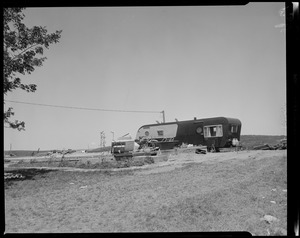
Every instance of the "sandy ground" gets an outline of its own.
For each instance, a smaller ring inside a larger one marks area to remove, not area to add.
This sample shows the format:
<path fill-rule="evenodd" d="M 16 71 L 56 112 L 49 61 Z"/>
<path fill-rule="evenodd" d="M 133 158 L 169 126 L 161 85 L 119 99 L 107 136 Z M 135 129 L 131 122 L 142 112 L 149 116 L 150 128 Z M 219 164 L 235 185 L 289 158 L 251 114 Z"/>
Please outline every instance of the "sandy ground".
<path fill-rule="evenodd" d="M 5 190 L 5 212 L 6 232 L 88 232 L 183 231 L 248 231 L 255 235 L 285 234 L 287 221 L 286 214 L 286 151 L 240 151 L 238 152 L 210 153 L 204 155 L 191 152 L 182 152 L 167 154 L 169 160 L 139 167 L 105 170 L 99 170 L 68 168 L 52 171 L 44 171 L 30 179 L 12 182 Z M 266 215 L 271 215 L 277 218 L 276 222 L 269 223 L 261 219 Z"/>

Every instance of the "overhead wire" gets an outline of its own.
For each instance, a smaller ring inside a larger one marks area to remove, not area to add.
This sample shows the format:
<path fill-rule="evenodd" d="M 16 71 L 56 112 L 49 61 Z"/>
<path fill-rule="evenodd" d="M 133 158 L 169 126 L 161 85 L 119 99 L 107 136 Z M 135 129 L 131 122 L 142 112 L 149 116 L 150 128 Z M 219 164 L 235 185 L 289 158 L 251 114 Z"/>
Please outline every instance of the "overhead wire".
<path fill-rule="evenodd" d="M 121 112 L 138 113 L 162 113 L 162 111 L 148 111 L 130 110 L 125 110 L 107 109 L 92 108 L 80 107 L 66 106 L 58 105 L 54 105 L 46 104 L 34 103 L 24 102 L 9 100 L 3 100 L 6 102 L 16 103 L 23 104 L 39 106 L 53 107 L 60 108 L 72 109 L 81 110 L 101 111 L 117 112 Z"/>

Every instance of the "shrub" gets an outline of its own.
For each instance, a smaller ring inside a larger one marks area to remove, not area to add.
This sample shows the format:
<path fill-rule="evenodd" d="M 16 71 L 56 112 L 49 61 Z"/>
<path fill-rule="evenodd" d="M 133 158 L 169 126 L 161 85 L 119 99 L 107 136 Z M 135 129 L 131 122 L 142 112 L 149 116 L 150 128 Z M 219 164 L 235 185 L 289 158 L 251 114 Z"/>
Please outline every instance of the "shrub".
<path fill-rule="evenodd" d="M 145 162 L 144 162 L 140 160 L 141 161 L 134 161 L 132 162 L 132 166 L 141 166 L 145 165 Z"/>
<path fill-rule="evenodd" d="M 147 164 L 151 164 L 154 163 L 154 159 L 150 156 L 147 156 L 144 161 L 146 165 Z"/>

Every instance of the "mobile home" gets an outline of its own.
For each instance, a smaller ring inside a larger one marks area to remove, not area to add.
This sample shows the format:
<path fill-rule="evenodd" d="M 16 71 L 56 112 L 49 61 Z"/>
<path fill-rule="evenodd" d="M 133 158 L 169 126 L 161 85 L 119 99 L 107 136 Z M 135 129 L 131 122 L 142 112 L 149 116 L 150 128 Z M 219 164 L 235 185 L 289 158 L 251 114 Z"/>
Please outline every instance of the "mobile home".
<path fill-rule="evenodd" d="M 155 124 L 142 125 L 137 131 L 136 140 L 138 142 L 151 139 L 153 141 L 162 149 L 170 148 L 182 145 L 183 143 L 197 145 L 206 145 L 208 149 L 214 148 L 217 150 L 219 148 L 235 146 L 236 142 L 240 141 L 241 126 L 241 122 L 239 119 L 224 117 L 216 117 L 212 118 L 208 118 L 200 119 L 194 118 L 194 120 L 179 121 Z"/>

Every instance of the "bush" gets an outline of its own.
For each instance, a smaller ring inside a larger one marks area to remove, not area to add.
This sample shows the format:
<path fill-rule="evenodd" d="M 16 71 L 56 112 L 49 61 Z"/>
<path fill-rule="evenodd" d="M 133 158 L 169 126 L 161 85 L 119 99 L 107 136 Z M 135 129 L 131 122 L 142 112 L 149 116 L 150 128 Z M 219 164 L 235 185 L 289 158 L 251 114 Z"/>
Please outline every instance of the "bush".
<path fill-rule="evenodd" d="M 146 165 L 147 164 L 151 164 L 154 163 L 154 159 L 150 156 L 147 156 L 144 161 Z"/>
<path fill-rule="evenodd" d="M 75 167 L 78 168 L 86 168 L 86 164 L 84 163 L 80 162 L 76 164 Z"/>
<path fill-rule="evenodd" d="M 133 161 L 132 164 L 132 166 L 142 166 L 146 164 L 142 161 Z"/>
<path fill-rule="evenodd" d="M 63 160 L 59 162 L 58 166 L 61 167 L 69 167 L 70 165 L 70 167 L 73 165 L 69 164 L 71 163 L 65 160 Z"/>

